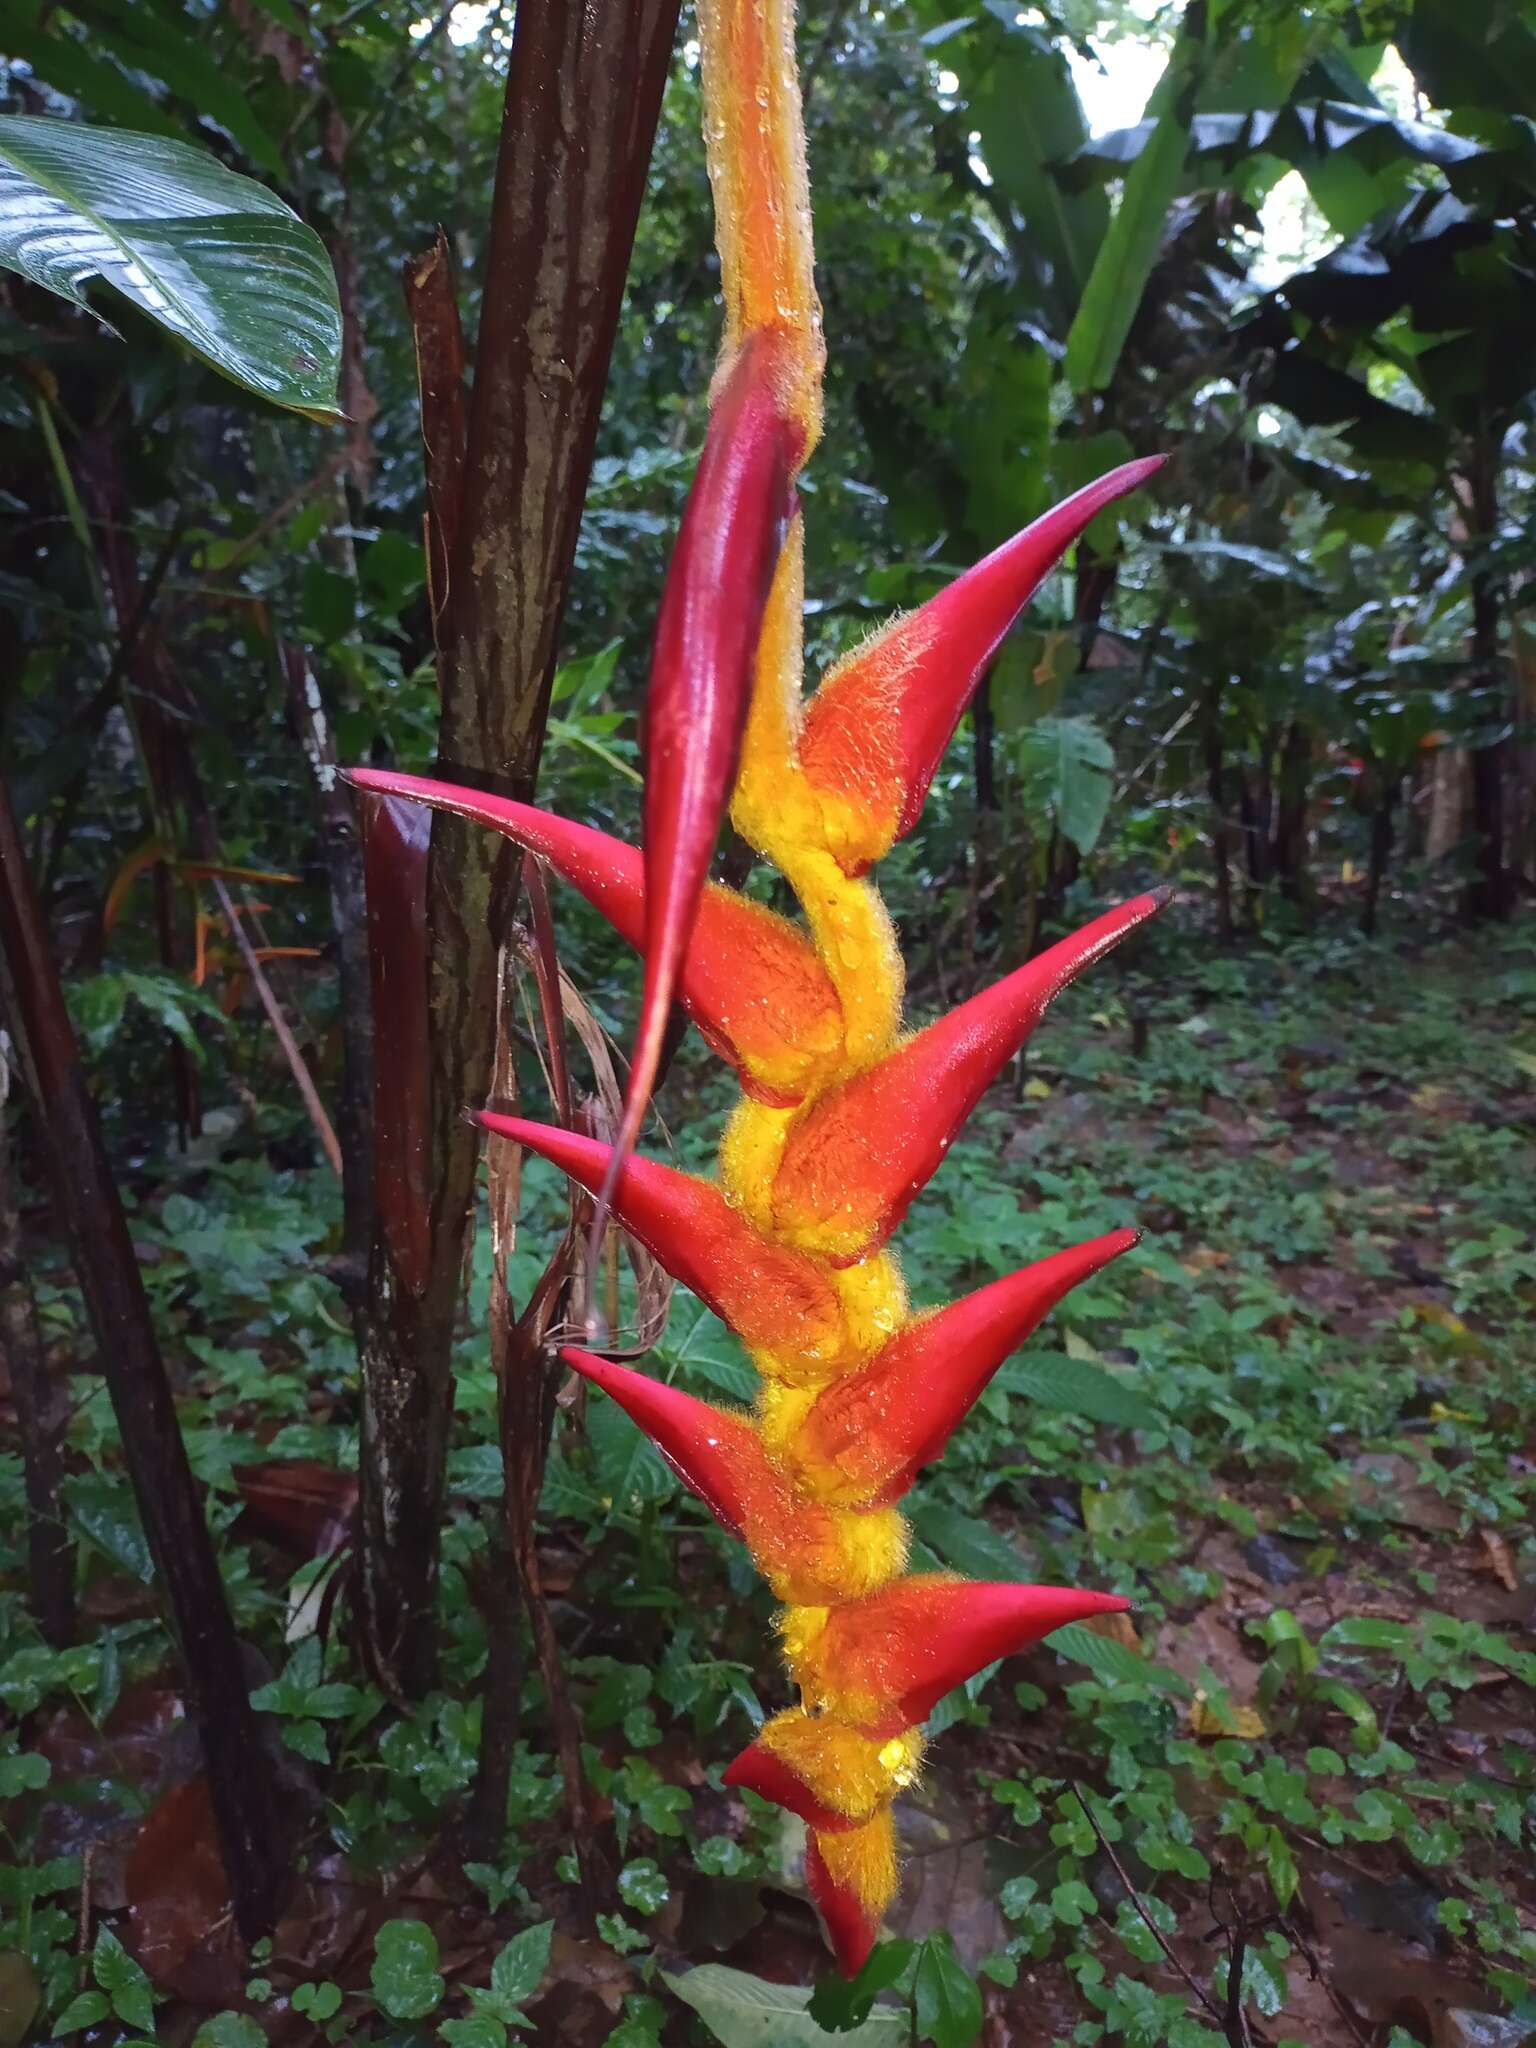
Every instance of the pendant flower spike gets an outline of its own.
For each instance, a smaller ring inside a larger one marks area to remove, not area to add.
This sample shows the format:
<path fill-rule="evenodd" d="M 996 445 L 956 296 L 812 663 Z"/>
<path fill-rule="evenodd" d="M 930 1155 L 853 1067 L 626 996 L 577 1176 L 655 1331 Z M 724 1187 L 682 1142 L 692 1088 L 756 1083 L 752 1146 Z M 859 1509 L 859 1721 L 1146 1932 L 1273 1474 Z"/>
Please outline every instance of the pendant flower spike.
<path fill-rule="evenodd" d="M 905 1573 L 908 1527 L 894 1505 L 963 1419 L 999 1366 L 1068 1292 L 1137 1242 L 1128 1228 L 1055 1253 L 943 1308 L 913 1311 L 885 1242 L 992 1080 L 1064 986 L 1163 906 L 1166 891 L 1143 896 L 1100 918 L 919 1033 L 901 1033 L 902 969 L 888 917 L 866 873 L 915 822 L 947 743 L 1014 619 L 1097 513 L 1147 480 L 1160 458 L 1129 463 L 1090 484 L 834 667 L 808 702 L 802 700 L 802 533 L 794 481 L 819 436 L 823 361 L 790 0 L 700 0 L 704 98 L 726 320 L 708 432 L 662 599 L 648 697 L 643 853 L 586 826 L 453 784 L 360 768 L 350 778 L 377 803 L 411 800 L 480 821 L 546 861 L 644 955 L 644 994 L 624 1120 L 615 1144 L 485 1111 L 480 1123 L 548 1159 L 587 1189 L 743 1339 L 761 1378 L 753 1412 L 726 1411 L 584 1349 L 566 1349 L 566 1363 L 624 1408 L 725 1528 L 746 1543 L 781 1603 L 780 1642 L 800 1703 L 773 1717 L 725 1777 L 807 1823 L 806 1878 L 841 1969 L 857 1973 L 898 1885 L 893 1805 L 923 1764 L 922 1720 L 951 1687 L 1064 1624 L 1126 1607 L 1105 1593 Z M 737 1072 L 743 1089 L 711 1180 L 632 1156 L 674 999 Z M 738 831 L 787 878 L 805 914 L 803 927 L 707 880 L 726 803 Z"/>

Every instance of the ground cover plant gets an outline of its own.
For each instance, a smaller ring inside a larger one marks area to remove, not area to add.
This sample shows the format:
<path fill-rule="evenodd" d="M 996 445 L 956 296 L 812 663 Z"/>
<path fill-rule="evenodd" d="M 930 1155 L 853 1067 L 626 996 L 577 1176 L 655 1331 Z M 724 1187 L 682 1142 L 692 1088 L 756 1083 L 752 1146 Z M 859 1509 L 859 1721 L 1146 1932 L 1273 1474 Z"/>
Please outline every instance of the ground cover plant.
<path fill-rule="evenodd" d="M 1528 0 L 1471 21 L 1448 0 L 1073 0 L 1060 11 L 708 2 L 678 28 L 675 0 L 410 9 L 133 3 L 31 11 L 0 29 L 0 737 L 0 1827 L 0 2042 L 48 2041 L 887 2042 L 1521 2043 L 1533 2034 L 1530 1185 L 1536 991 L 1517 904 L 1536 876 L 1530 713 L 1529 241 Z M 819 203 L 813 280 L 802 124 Z"/>
<path fill-rule="evenodd" d="M 903 1802 L 908 1876 L 877 1957 L 903 2004 L 867 2038 L 975 2039 L 983 2010 L 1013 2038 L 1222 2039 L 1232 1956 L 1255 2040 L 1522 2039 L 1451 2012 L 1518 2011 L 1530 1973 L 1530 1453 L 1529 1074 L 1536 991 L 1520 951 L 1453 940 L 1391 956 L 1344 940 L 1235 963 L 1176 931 L 1158 963 L 1144 1057 L 1129 1060 L 1126 992 L 1071 991 L 1033 1042 L 1022 1090 L 997 1090 L 910 1217 L 905 1252 L 914 1290 L 933 1297 L 979 1285 L 1134 1202 L 1149 1225 L 1145 1244 L 1083 1288 L 1004 1370 L 910 1502 L 921 1555 L 969 1573 L 1103 1583 L 1134 1600 L 1127 1629 L 1075 1645 L 1091 1662 L 1036 1650 L 967 1686 L 941 1721 L 929 1775 Z M 70 1514 L 89 1626 L 79 1646 L 52 1651 L 6 1595 L 8 1940 L 34 1954 L 54 2025 L 107 2019 L 112 1996 L 158 2000 L 159 2026 L 190 2034 L 211 2008 L 346 2038 L 479 2040 L 516 2006 L 536 2039 L 684 2039 L 681 1997 L 725 2040 L 748 2039 L 764 1984 L 814 1984 L 826 1969 L 799 1875 L 804 1839 L 777 1809 L 722 1789 L 722 1762 L 783 1699 L 762 1583 L 636 1428 L 608 1405 L 563 1416 L 546 1482 L 541 1547 L 618 1869 L 616 1909 L 594 1940 L 569 1926 L 568 1842 L 537 1672 L 525 1672 L 507 1832 L 490 1862 L 456 1856 L 444 1823 L 472 1787 L 482 1710 L 488 1513 L 496 1486 L 493 1378 L 474 1335 L 461 1343 L 441 1688 L 402 1711 L 361 1670 L 316 1593 L 343 1542 L 356 1431 L 356 1366 L 315 1269 L 333 1230 L 334 1197 L 318 1172 L 276 1172 L 242 1148 L 145 1192 L 133 1222 L 184 1388 L 180 1410 L 270 1715 L 307 1810 L 306 1887 L 262 1962 L 241 1963 L 206 1871 L 207 1817 L 172 1786 L 186 1767 L 175 1684 L 98 1379 L 76 1376 Z M 750 1370 L 715 1322 L 683 1297 L 649 1372 L 705 1399 L 743 1399 Z M 56 1268 L 38 1303 L 51 1344 L 79 1348 L 79 1304 Z M 555 1181 L 530 1175 L 530 1235 L 563 1207 Z M 717 1073 L 692 1072 L 701 1111 L 723 1105 Z M 18 1468 L 8 1459 L 6 1529 L 20 1532 Z M 776 2039 L 816 2038 L 771 2000 Z M 824 1986 L 817 2008 L 829 2024 L 850 2011 Z M 1158 1937 L 1217 2009 L 1206 2012 Z"/>

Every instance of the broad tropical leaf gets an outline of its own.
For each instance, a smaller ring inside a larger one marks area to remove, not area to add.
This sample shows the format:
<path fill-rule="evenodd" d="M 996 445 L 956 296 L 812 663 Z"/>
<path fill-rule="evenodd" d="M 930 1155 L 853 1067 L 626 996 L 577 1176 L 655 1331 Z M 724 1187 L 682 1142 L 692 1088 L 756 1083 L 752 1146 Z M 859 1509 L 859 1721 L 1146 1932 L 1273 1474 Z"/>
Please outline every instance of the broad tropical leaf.
<path fill-rule="evenodd" d="M 187 144 L 157 136 L 104 130 L 34 116 L 0 116 L 0 264 L 76 304 L 86 305 L 82 285 L 98 276 L 231 381 L 268 400 L 321 420 L 334 419 L 342 323 L 334 278 L 321 240 L 278 197 Z"/>
<path fill-rule="evenodd" d="M 1020 766 L 1026 777 L 1047 799 L 1059 830 L 1082 854 L 1091 852 L 1102 831 L 1112 794 L 1114 758 L 1109 742 L 1092 719 L 1082 716 L 1044 718 L 1027 728 L 1020 738 Z"/>
<path fill-rule="evenodd" d="M 719 1964 L 705 1963 L 679 1975 L 663 1974 L 669 1989 L 693 2009 L 723 2048 L 810 2048 L 819 2043 L 837 2044 L 839 2048 L 896 2048 L 912 2037 L 909 2016 L 896 2008 L 876 2007 L 860 2025 L 832 2033 L 819 2026 L 806 2011 L 812 1995 L 809 1987 L 771 1983 Z"/>
<path fill-rule="evenodd" d="M 1104 390 L 1112 378 L 1158 256 L 1169 211 L 1182 182 L 1195 94 L 1205 59 L 1204 45 L 1185 17 L 1185 29 L 1147 107 L 1151 131 L 1125 177 L 1120 203 L 1100 248 L 1067 337 L 1064 367 L 1071 389 L 1080 393 Z"/>

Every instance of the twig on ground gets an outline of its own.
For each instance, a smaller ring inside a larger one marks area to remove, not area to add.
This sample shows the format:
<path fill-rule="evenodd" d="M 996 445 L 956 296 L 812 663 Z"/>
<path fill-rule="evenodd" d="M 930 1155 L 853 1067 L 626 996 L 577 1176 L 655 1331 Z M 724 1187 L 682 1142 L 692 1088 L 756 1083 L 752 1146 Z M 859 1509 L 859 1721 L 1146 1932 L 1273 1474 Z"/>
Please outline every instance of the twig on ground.
<path fill-rule="evenodd" d="M 1108 1840 L 1080 1786 L 1072 1780 L 1071 1788 L 1088 1821 L 1100 1846 L 1120 1881 L 1133 1907 L 1173 1968 L 1208 2015 L 1219 2025 L 1223 2024 L 1223 2015 L 1175 1952 L 1148 1912 L 1137 1890 Z"/>

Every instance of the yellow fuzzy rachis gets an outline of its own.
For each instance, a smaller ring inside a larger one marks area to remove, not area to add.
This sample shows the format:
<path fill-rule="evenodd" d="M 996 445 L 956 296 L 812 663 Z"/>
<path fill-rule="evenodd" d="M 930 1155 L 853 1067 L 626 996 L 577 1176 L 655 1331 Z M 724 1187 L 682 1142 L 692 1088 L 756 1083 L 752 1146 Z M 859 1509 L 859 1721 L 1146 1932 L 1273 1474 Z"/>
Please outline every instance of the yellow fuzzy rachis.
<path fill-rule="evenodd" d="M 746 1516 L 742 1531 L 758 1566 L 778 1598 L 792 1606 L 820 1606 L 878 1590 L 900 1574 L 906 1561 L 911 1532 L 904 1518 L 893 1510 L 855 1514 L 815 1502 L 788 1498 L 769 1517 Z"/>
<path fill-rule="evenodd" d="M 842 1833 L 818 1832 L 815 1845 L 827 1870 L 834 1881 L 852 1894 L 872 1920 L 879 1920 L 894 1897 L 899 1883 L 894 1828 L 888 1805 L 877 1811 L 865 1824 Z"/>
<path fill-rule="evenodd" d="M 839 1672 L 848 1603 L 904 1587 L 909 1528 L 895 1509 L 846 1506 L 846 1477 L 800 1452 L 797 1444 L 818 1393 L 868 1364 L 911 1317 L 898 1262 L 883 1251 L 837 1266 L 813 1252 L 793 1258 L 774 1202 L 788 1141 L 829 1092 L 889 1055 L 901 1030 L 904 971 L 892 923 L 876 889 L 856 872 L 892 844 L 901 803 L 899 745 L 893 707 L 879 700 L 874 718 L 838 717 L 836 688 L 818 714 L 803 701 L 804 536 L 798 511 L 791 514 L 761 630 L 730 816 L 742 837 L 781 872 L 798 900 L 824 981 L 819 1008 L 804 1000 L 792 1016 L 790 985 L 755 1017 L 755 1045 L 790 1047 L 794 1061 L 752 1076 L 756 1092 L 732 1113 L 720 1148 L 719 1186 L 731 1211 L 758 1235 L 755 1273 L 726 1303 L 762 1380 L 754 1417 L 767 1467 L 741 1517 L 742 1534 L 779 1599 L 783 1655 L 806 1704 L 772 1720 L 760 1740 L 822 1805 L 856 1824 L 845 1832 L 815 1833 L 809 1870 L 836 1890 L 826 1915 L 842 1958 L 872 1934 L 898 1883 L 891 1801 L 920 1769 L 923 1739 L 917 1729 L 871 1735 L 856 1724 L 890 1715 L 890 1694 L 862 1636 L 856 1671 Z M 778 396 L 811 447 L 819 431 L 822 336 L 813 280 L 808 187 L 793 46 L 793 0 L 699 0 L 705 120 L 726 316 L 722 372 L 754 333 L 774 333 L 784 345 L 786 386 Z M 855 659 L 895 664 L 900 648 L 880 638 Z"/>
<path fill-rule="evenodd" d="M 885 1742 L 827 1717 L 812 1717 L 800 1710 L 790 1710 L 768 1721 L 758 1738 L 760 1745 L 779 1758 L 813 1793 L 822 1806 L 861 1823 L 890 1802 L 894 1792 L 913 1783 L 920 1771 L 924 1747 L 921 1732 L 914 1728 Z"/>

